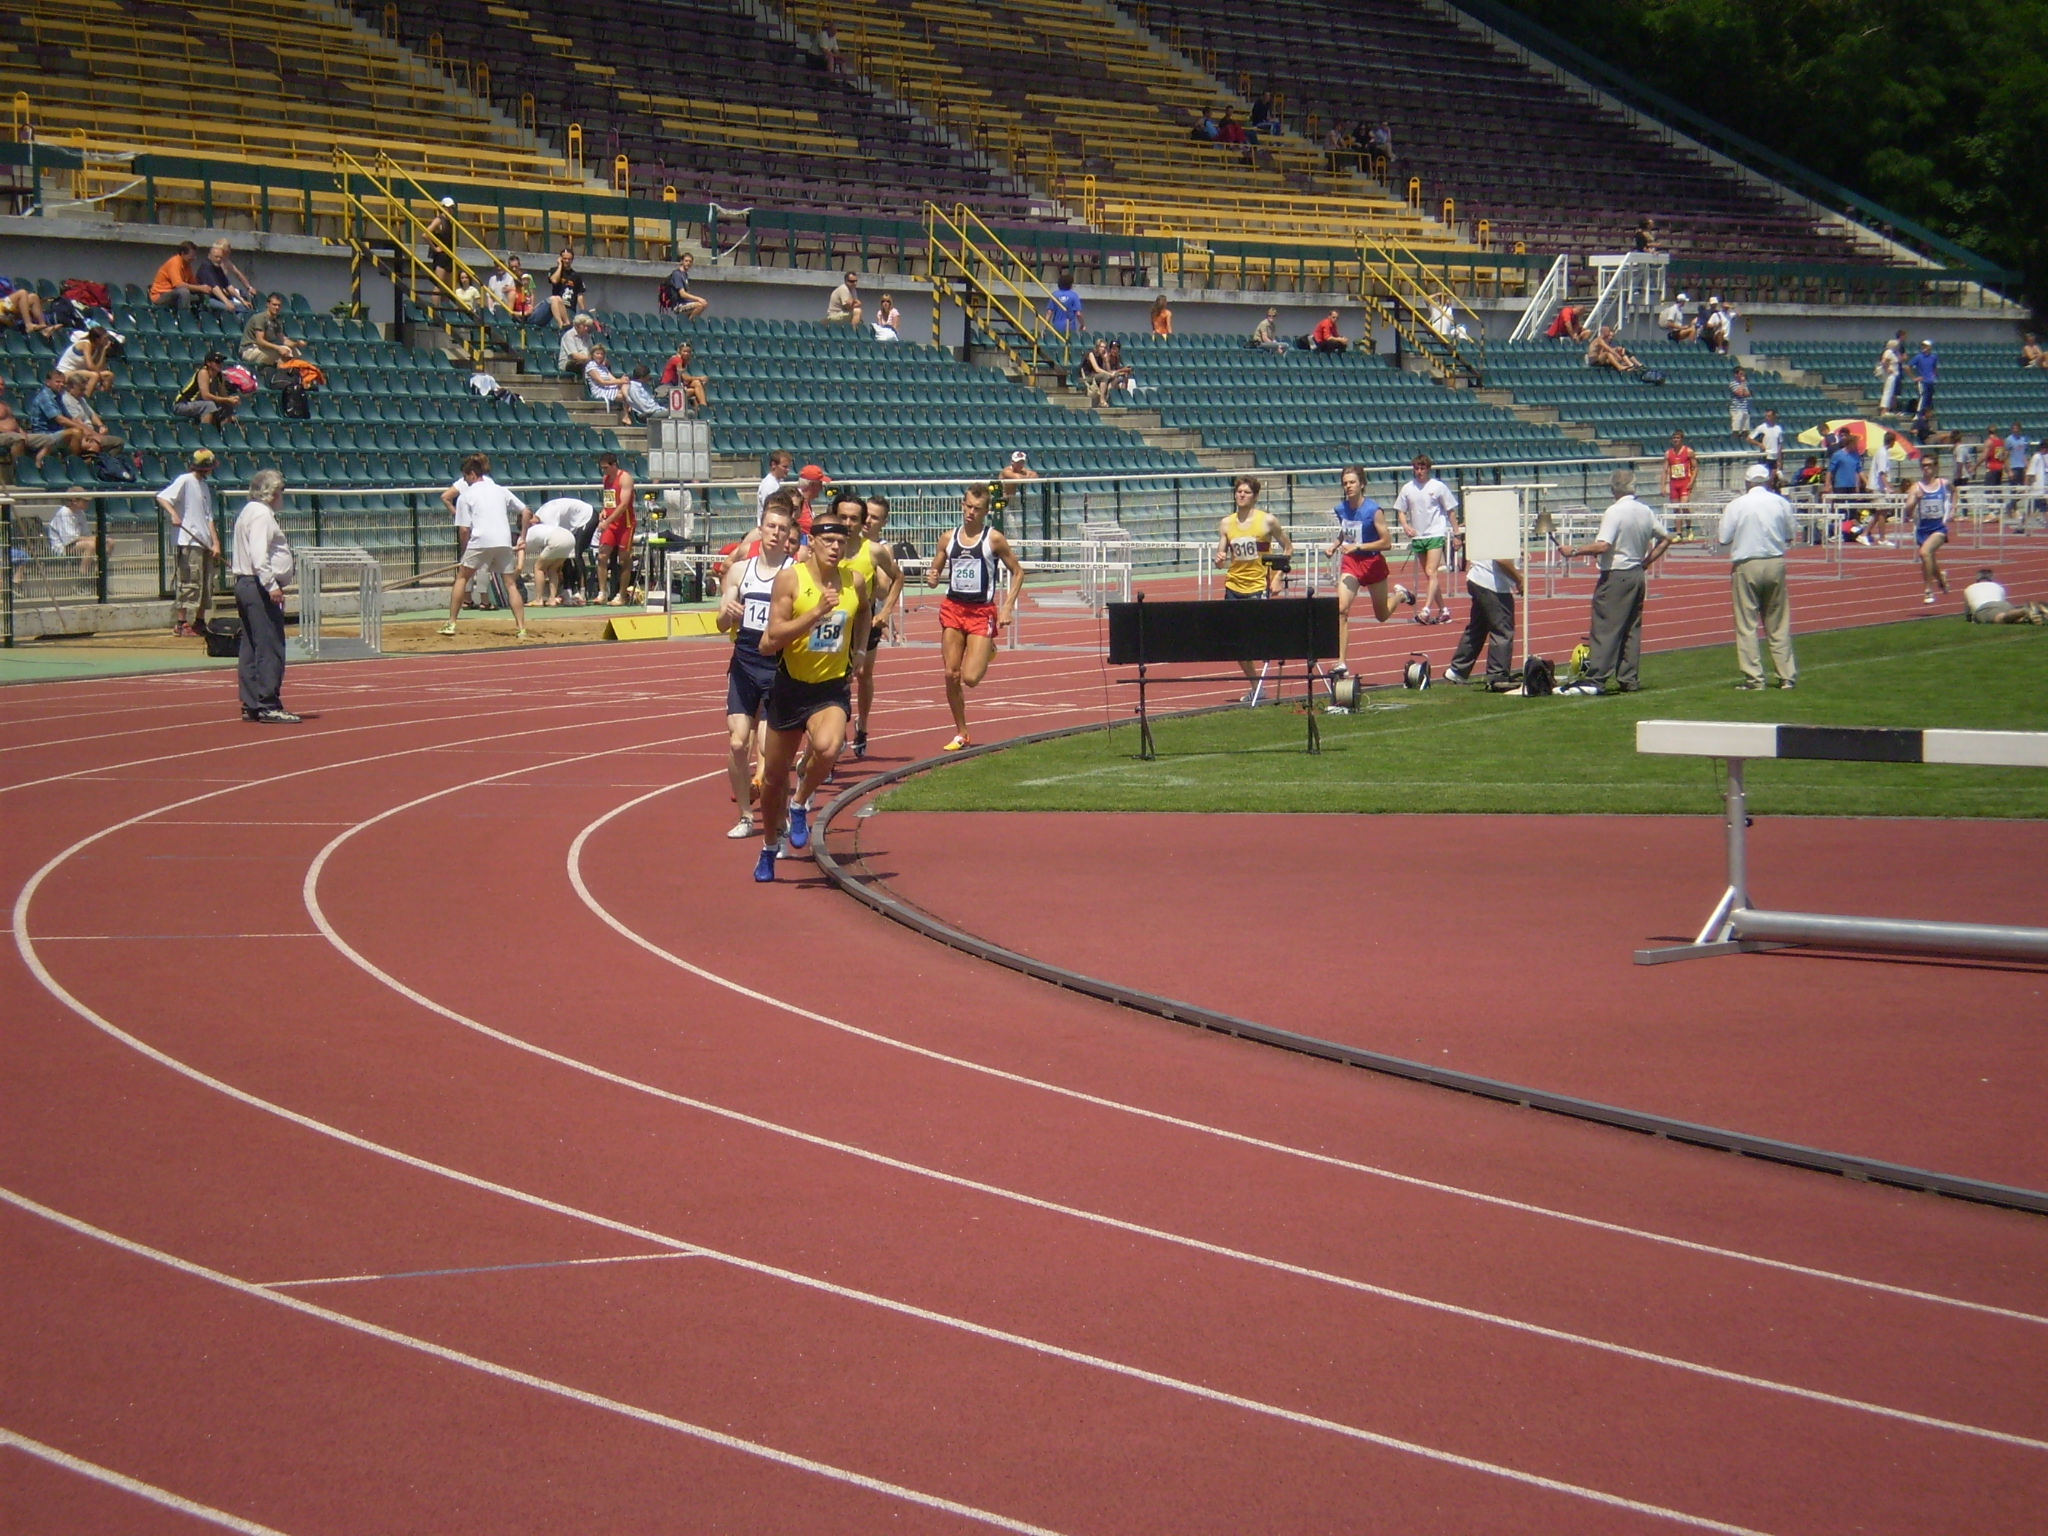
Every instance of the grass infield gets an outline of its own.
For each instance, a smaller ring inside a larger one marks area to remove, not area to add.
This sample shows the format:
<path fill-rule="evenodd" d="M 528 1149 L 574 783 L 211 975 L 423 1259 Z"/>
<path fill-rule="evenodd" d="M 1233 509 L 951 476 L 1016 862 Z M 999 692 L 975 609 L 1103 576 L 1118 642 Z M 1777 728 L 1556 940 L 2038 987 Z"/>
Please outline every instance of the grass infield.
<path fill-rule="evenodd" d="M 2048 631 L 2029 626 L 1974 627 L 1947 618 L 1799 636 L 1800 685 L 1793 692 L 1735 690 L 1731 645 L 1646 655 L 1641 693 L 1601 698 L 1520 698 L 1464 687 L 1377 691 L 1356 716 L 1322 716 L 1323 752 L 1308 756 L 1299 705 L 1240 710 L 1155 724 L 1156 761 L 1140 762 L 1136 725 L 991 754 L 911 780 L 887 795 L 886 808 L 904 810 L 1016 810 L 1709 814 L 1721 811 L 1721 763 L 1712 759 L 1638 755 L 1633 726 L 1638 718 L 1690 718 L 1843 725 L 2048 730 Z M 1771 814 L 2037 818 L 2048 816 L 2048 773 L 2040 770 L 1768 760 L 1750 765 L 1752 811 Z M 1157 701 L 1170 709 L 1173 690 L 1161 689 Z"/>

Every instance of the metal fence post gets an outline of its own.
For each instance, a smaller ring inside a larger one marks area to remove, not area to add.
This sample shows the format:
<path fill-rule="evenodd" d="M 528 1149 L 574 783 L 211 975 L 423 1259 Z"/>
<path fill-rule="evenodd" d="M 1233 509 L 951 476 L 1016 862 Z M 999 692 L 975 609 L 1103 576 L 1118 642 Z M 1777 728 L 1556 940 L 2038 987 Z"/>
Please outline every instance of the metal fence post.
<path fill-rule="evenodd" d="M 411 575 L 416 578 L 420 575 L 422 554 L 419 494 L 415 492 L 408 494 L 411 552 Z"/>
<path fill-rule="evenodd" d="M 96 600 L 103 605 L 109 600 L 109 569 L 106 502 L 104 497 L 94 497 L 94 519 L 96 566 Z"/>
<path fill-rule="evenodd" d="M 4 597 L 0 597 L 0 648 L 13 649 L 15 642 L 15 579 L 13 515 L 14 503 L 11 497 L 0 498 L 0 547 L 6 551 L 7 568 Z"/>

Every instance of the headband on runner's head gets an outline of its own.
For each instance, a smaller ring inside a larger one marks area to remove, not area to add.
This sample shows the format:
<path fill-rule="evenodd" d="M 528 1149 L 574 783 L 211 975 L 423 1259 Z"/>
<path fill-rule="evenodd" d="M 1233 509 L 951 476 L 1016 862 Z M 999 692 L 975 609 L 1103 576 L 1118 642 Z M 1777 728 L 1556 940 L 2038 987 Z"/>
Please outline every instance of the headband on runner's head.
<path fill-rule="evenodd" d="M 811 530 L 813 538 L 834 535 L 842 537 L 850 537 L 850 530 L 847 524 L 837 522 L 815 521 Z"/>

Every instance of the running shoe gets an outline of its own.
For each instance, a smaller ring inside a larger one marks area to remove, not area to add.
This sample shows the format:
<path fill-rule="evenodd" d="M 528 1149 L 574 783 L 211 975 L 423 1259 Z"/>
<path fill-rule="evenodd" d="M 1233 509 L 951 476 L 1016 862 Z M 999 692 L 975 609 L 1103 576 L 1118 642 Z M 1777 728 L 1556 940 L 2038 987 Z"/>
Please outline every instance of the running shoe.
<path fill-rule="evenodd" d="M 1936 601 L 1936 595 L 1932 592 L 1923 593 L 1923 605 L 1933 605 Z"/>
<path fill-rule="evenodd" d="M 1761 679 L 1746 678 L 1739 681 L 1735 686 L 1738 691 L 1763 691 L 1766 685 Z"/>
<path fill-rule="evenodd" d="M 863 728 L 855 732 L 852 747 L 853 756 L 857 760 L 864 760 L 867 754 L 867 730 Z"/>
<path fill-rule="evenodd" d="M 1789 690 L 1796 687 L 1796 679 L 1780 678 L 1777 684 L 1778 688 Z"/>
<path fill-rule="evenodd" d="M 967 734 L 963 732 L 955 735 L 941 750 L 948 752 L 955 752 L 972 745 Z"/>
<path fill-rule="evenodd" d="M 1443 675 L 1443 682 L 1461 684 L 1467 681 L 1469 674 L 1460 671 L 1452 667 L 1447 667 Z"/>
<path fill-rule="evenodd" d="M 788 814 L 788 840 L 791 846 L 798 849 L 806 847 L 810 840 L 807 808 L 798 804 L 791 804 Z"/>
<path fill-rule="evenodd" d="M 726 835 L 731 839 L 738 840 L 752 835 L 755 830 L 750 816 L 742 816 L 735 826 Z"/>
<path fill-rule="evenodd" d="M 1416 595 L 1404 585 L 1397 583 L 1394 588 L 1398 604 L 1409 606 L 1414 606 L 1417 601 Z"/>
<path fill-rule="evenodd" d="M 438 633 L 443 636 L 453 636 L 457 634 L 457 628 L 455 622 L 451 621 L 439 627 Z"/>
<path fill-rule="evenodd" d="M 260 711 L 257 718 L 261 723 L 272 724 L 301 724 L 301 716 L 279 708 Z"/>
<path fill-rule="evenodd" d="M 754 881 L 761 883 L 770 883 L 776 879 L 776 864 L 778 853 L 776 849 L 764 847 L 759 853 L 754 872 Z"/>

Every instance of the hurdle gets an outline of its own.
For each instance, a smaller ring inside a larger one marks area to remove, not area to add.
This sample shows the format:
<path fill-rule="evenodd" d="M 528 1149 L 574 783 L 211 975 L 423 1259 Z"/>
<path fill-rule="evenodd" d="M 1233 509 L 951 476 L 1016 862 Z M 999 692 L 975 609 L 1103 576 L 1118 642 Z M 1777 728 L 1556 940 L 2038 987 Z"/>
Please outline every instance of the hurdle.
<path fill-rule="evenodd" d="M 1636 950 L 1635 963 L 1645 965 L 1798 946 L 1955 955 L 2048 962 L 2048 929 L 1763 910 L 1752 906 L 1747 873 L 1745 764 L 1748 760 L 1773 758 L 1884 763 L 2048 767 L 2048 732 L 1775 725 L 1766 723 L 1642 720 L 1637 723 L 1638 753 L 1715 757 L 1726 759 L 1726 846 L 1728 885 L 1692 944 Z"/>
<path fill-rule="evenodd" d="M 295 645 L 305 660 L 370 658 L 382 655 L 381 628 L 383 614 L 381 566 L 366 549 L 352 546 L 322 546 L 300 552 L 297 557 L 300 587 L 300 626 Z M 323 591 L 352 575 L 356 578 L 359 622 L 358 637 L 326 635 L 323 631 Z"/>

